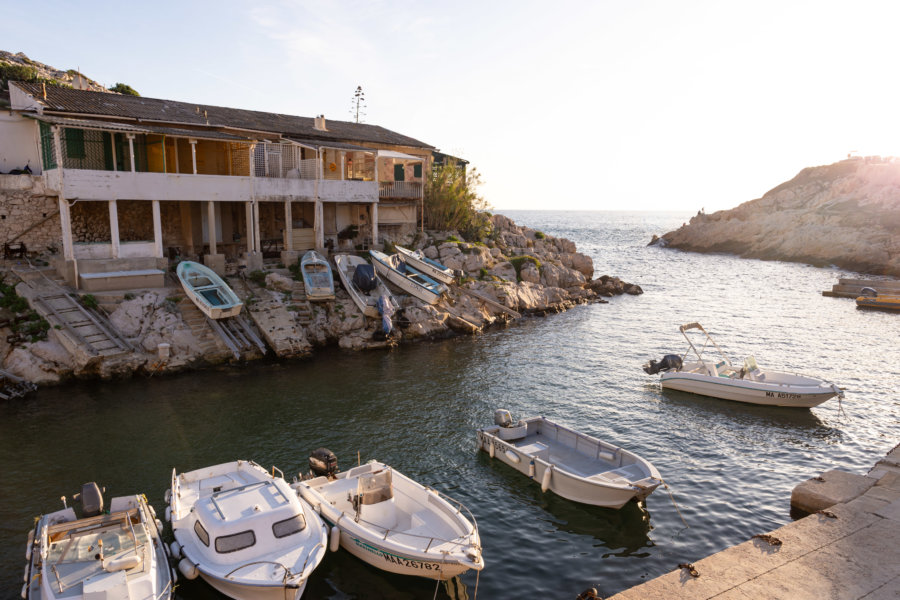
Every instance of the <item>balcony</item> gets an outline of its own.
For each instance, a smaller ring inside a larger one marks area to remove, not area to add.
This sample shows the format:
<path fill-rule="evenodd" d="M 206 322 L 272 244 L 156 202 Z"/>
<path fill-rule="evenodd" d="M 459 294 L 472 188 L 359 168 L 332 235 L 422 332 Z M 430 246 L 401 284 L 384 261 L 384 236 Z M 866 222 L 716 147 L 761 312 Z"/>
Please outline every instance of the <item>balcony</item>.
<path fill-rule="evenodd" d="M 417 199 L 422 197 L 422 183 L 413 181 L 395 181 L 391 182 L 379 182 L 379 198 L 408 199 Z"/>

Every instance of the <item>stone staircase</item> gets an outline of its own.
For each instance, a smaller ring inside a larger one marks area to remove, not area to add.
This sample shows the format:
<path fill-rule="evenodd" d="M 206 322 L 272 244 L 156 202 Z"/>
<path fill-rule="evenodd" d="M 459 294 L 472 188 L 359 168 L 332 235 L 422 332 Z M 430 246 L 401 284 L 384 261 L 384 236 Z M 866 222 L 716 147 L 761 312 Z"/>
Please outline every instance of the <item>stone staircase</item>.
<path fill-rule="evenodd" d="M 291 291 L 291 301 L 287 304 L 288 308 L 294 315 L 296 320 L 300 325 L 307 326 L 312 323 L 314 317 L 311 303 L 306 298 L 305 284 L 301 281 L 295 281 Z"/>
<path fill-rule="evenodd" d="M 219 342 L 217 337 L 208 324 L 206 315 L 201 312 L 196 306 L 193 301 L 183 296 L 177 304 L 182 315 L 183 322 L 189 327 L 201 350 L 204 355 L 211 355 L 224 351 L 223 345 Z"/>

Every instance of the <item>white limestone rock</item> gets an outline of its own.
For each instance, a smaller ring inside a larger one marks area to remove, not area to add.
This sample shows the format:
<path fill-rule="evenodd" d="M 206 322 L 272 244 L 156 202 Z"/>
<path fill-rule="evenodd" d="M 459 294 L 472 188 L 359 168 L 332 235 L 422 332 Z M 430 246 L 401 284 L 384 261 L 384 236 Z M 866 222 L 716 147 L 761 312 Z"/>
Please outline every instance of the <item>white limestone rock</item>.
<path fill-rule="evenodd" d="M 515 267 L 508 261 L 497 262 L 489 271 L 490 274 L 510 282 L 516 282 L 517 278 Z"/>
<path fill-rule="evenodd" d="M 519 275 L 522 281 L 536 284 L 540 283 L 541 275 L 537 266 L 532 261 L 525 261 L 521 266 Z"/>
<path fill-rule="evenodd" d="M 291 278 L 278 273 L 271 272 L 267 274 L 265 279 L 266 287 L 279 292 L 290 292 L 293 290 L 294 280 Z"/>

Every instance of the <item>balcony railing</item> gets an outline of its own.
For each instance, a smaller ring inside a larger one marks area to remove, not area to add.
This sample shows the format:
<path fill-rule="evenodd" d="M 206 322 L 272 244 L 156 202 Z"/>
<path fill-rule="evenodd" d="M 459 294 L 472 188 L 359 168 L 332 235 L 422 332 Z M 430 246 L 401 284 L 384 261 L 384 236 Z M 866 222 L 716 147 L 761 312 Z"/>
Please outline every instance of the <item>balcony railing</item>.
<path fill-rule="evenodd" d="M 381 182 L 379 185 L 379 197 L 384 198 L 419 198 L 422 194 L 422 184 L 419 182 L 403 181 L 396 181 L 392 182 Z"/>

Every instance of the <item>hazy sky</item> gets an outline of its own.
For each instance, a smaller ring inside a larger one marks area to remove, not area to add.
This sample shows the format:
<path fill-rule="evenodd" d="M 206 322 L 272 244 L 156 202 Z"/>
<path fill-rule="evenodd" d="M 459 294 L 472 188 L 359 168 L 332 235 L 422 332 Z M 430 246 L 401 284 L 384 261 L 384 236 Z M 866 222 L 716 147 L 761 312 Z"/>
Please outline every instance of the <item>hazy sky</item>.
<path fill-rule="evenodd" d="M 721 209 L 758 197 L 807 166 L 832 163 L 850 153 L 900 155 L 900 34 L 900 3 L 894 1 L 701 1 L 489 2 L 290 1 L 278 2 L 44 2 L 34 5 L 0 0 L 0 48 L 64 69 L 75 68 L 106 85 L 125 82 L 145 96 L 351 121 L 352 92 L 361 84 L 368 100 L 365 121 L 392 129 L 468 159 L 483 175 L 482 193 L 495 208 L 616 209 Z"/>

